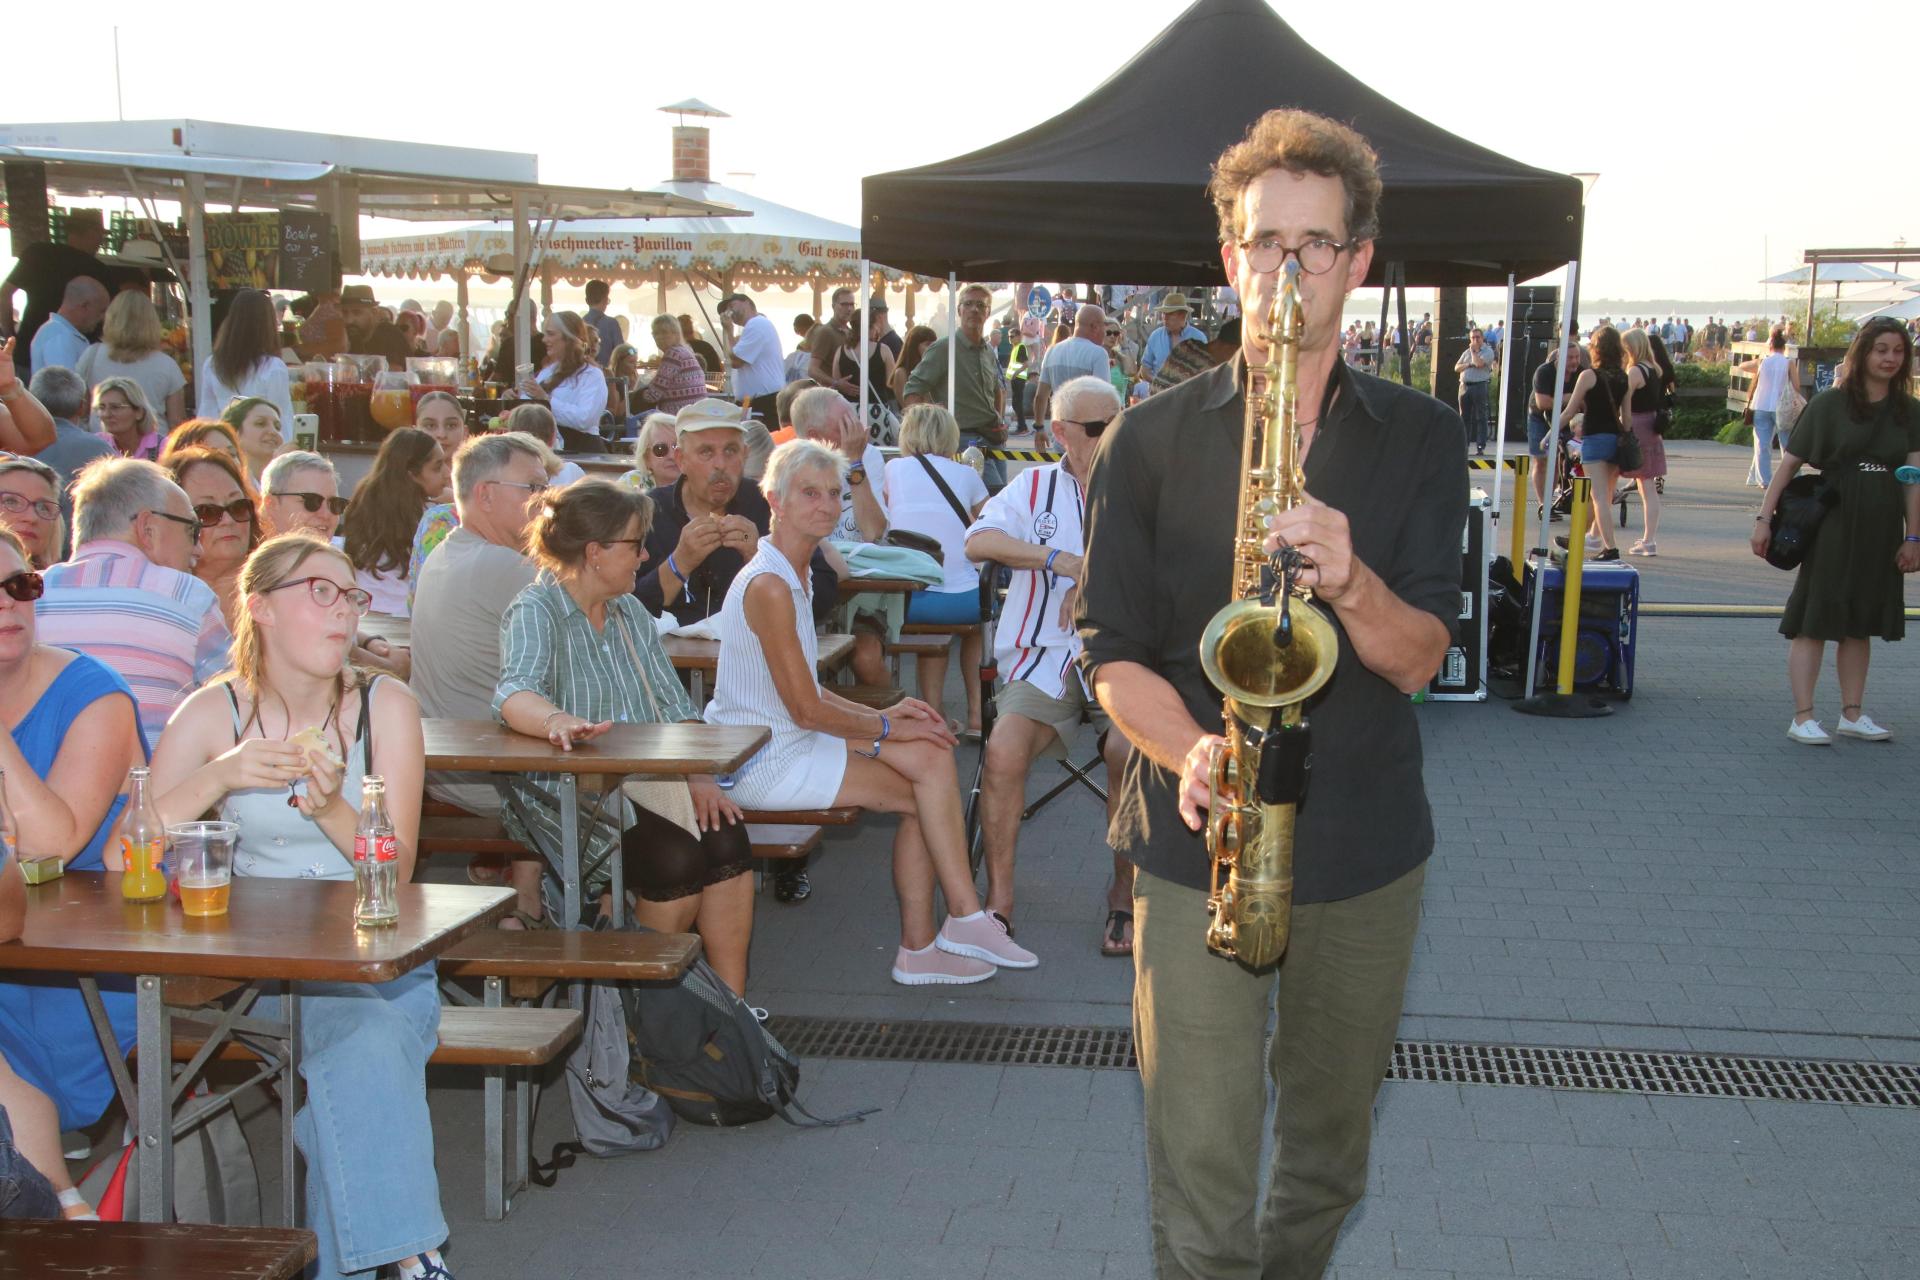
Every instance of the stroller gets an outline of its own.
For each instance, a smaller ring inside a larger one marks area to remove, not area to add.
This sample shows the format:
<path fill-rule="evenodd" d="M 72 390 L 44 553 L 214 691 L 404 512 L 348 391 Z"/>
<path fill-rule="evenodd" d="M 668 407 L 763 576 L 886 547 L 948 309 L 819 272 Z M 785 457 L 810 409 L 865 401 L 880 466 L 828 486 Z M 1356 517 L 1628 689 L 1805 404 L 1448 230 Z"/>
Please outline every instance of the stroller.
<path fill-rule="evenodd" d="M 1552 497 L 1550 511 L 1554 517 L 1564 516 L 1571 510 L 1574 479 L 1584 477 L 1585 473 L 1570 447 L 1573 436 L 1570 428 L 1562 426 L 1556 436 L 1558 456 L 1555 473 L 1557 480 Z M 1629 528 L 1627 499 L 1635 492 L 1635 481 L 1620 479 L 1613 497 L 1616 508 L 1616 527 L 1621 530 Z"/>

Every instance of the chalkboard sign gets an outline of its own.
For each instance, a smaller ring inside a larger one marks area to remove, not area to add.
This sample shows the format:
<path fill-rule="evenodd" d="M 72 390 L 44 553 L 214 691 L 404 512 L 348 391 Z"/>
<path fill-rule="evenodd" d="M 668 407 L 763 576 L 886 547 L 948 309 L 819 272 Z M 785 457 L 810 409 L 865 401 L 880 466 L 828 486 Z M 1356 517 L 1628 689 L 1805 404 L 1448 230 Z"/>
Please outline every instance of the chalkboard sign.
<path fill-rule="evenodd" d="M 333 287 L 333 263 L 331 225 L 328 215 L 318 212 L 287 210 L 280 214 L 281 240 L 276 287 L 308 293 L 323 292 Z"/>
<path fill-rule="evenodd" d="M 12 257 L 21 257 L 28 245 L 47 242 L 50 238 L 48 193 L 46 183 L 46 166 L 43 162 L 9 160 L 3 164 Z"/>
<path fill-rule="evenodd" d="M 1816 394 L 1832 389 L 1834 385 L 1837 371 L 1837 364 L 1825 362 L 1815 362 L 1813 374 L 1813 389 Z"/>

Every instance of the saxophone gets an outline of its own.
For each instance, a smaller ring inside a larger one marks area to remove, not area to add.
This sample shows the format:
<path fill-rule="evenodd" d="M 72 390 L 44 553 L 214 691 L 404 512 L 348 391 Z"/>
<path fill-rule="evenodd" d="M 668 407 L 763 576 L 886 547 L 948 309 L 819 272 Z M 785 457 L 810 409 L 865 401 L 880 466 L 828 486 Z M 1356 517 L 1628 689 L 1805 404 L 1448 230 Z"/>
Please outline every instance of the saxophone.
<path fill-rule="evenodd" d="M 1232 602 L 1215 614 L 1204 630 L 1199 655 L 1207 676 L 1224 695 L 1225 746 L 1212 765 L 1207 840 L 1212 866 L 1207 943 L 1210 950 L 1256 969 L 1277 963 L 1287 948 L 1292 900 L 1295 820 L 1311 761 L 1305 702 L 1333 676 L 1338 641 L 1332 622 L 1297 578 L 1307 562 L 1296 548 L 1265 552 L 1266 518 L 1305 501 L 1296 412 L 1296 367 L 1305 315 L 1298 296 L 1299 264 L 1290 258 L 1284 262 L 1268 317 L 1269 358 L 1264 367 L 1249 361 L 1240 492 L 1236 516 Z"/>

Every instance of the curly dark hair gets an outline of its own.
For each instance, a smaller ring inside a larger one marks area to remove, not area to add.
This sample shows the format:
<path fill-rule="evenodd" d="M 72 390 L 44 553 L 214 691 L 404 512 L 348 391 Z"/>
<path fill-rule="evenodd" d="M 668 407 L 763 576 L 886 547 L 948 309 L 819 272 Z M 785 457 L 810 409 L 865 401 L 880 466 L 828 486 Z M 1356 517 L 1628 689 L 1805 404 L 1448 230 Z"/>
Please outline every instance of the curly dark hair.
<path fill-rule="evenodd" d="M 1379 233 L 1379 208 L 1382 191 L 1378 156 L 1364 137 L 1348 126 L 1307 110 L 1285 108 L 1268 111 L 1249 128 L 1245 138 L 1222 153 L 1215 163 L 1207 190 L 1216 208 L 1222 244 L 1239 239 L 1239 198 L 1260 176 L 1277 169 L 1298 175 L 1308 173 L 1340 179 L 1345 193 L 1345 235 L 1350 242 L 1373 240 Z"/>
<path fill-rule="evenodd" d="M 419 428 L 407 427 L 391 431 L 381 446 L 371 470 L 357 486 L 342 519 L 345 551 L 357 570 L 373 573 L 388 573 L 406 569 L 410 561 L 413 538 L 429 500 L 414 477 L 438 445 L 432 436 Z"/>
<path fill-rule="evenodd" d="M 1618 329 L 1606 324 L 1594 333 L 1589 342 L 1589 349 L 1594 365 L 1598 368 L 1619 369 L 1623 367 L 1625 356 L 1625 344 Z"/>

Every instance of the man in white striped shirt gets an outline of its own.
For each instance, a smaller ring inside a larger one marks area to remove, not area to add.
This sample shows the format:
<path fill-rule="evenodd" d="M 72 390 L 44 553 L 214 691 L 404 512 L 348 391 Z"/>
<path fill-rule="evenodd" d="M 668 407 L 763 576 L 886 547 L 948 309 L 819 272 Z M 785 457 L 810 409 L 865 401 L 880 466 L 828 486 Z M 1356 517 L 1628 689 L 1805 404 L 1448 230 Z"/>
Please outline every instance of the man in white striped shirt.
<path fill-rule="evenodd" d="M 1029 770 L 1041 754 L 1062 755 L 1083 719 L 1093 723 L 1107 768 L 1109 796 L 1115 795 L 1130 745 L 1087 690 L 1077 665 L 1081 647 L 1072 619 L 1084 547 L 1085 480 L 1100 434 L 1121 409 L 1118 395 L 1108 380 L 1084 375 L 1066 382 L 1053 396 L 1051 431 L 1066 453 L 1061 462 L 1022 471 L 988 502 L 967 532 L 966 553 L 973 562 L 1000 564 L 1014 570 L 995 635 L 997 665 L 1004 682 L 995 696 L 995 723 L 986 746 L 981 805 L 988 884 L 985 906 L 1011 928 L 1015 847 Z M 1108 957 L 1132 954 L 1131 864 L 1116 855 L 1101 949 Z"/>

